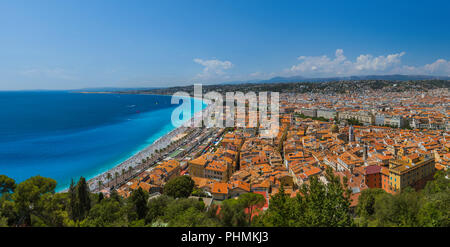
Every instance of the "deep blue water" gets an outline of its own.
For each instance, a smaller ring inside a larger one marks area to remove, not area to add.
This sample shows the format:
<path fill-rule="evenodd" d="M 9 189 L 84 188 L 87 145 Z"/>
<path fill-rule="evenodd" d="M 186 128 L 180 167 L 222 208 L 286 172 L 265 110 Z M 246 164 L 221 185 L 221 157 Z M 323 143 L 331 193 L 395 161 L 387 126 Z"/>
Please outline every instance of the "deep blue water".
<path fill-rule="evenodd" d="M 175 128 L 171 123 L 171 112 L 179 105 L 171 104 L 171 96 L 107 94 L 85 94 L 66 92 L 0 92 L 0 173 L 13 178 L 18 182 L 22 181 L 32 176 L 39 175 L 55 179 L 58 183 L 57 190 L 67 188 L 72 177 L 75 181 L 81 176 L 90 178 L 113 167 Z"/>

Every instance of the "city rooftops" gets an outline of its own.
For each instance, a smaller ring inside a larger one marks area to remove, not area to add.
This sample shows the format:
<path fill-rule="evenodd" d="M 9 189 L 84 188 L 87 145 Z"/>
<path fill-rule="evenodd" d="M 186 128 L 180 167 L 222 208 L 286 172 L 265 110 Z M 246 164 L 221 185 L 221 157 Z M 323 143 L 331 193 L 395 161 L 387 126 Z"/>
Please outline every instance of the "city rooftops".
<path fill-rule="evenodd" d="M 422 165 L 435 158 L 424 156 L 419 156 L 413 155 L 411 156 L 415 159 L 412 159 L 407 156 L 406 156 L 401 159 L 391 160 L 390 165 L 389 167 L 392 172 L 399 173 L 403 173 L 407 172 L 411 169 L 413 169 Z"/>

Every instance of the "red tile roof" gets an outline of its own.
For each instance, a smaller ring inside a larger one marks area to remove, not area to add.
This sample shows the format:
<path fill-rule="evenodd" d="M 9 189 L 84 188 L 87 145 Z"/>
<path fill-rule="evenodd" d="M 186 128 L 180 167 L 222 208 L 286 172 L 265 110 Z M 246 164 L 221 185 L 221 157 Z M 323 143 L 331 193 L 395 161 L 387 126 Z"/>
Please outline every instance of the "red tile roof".
<path fill-rule="evenodd" d="M 372 165 L 367 167 L 366 166 L 365 173 L 367 175 L 380 173 L 381 171 L 381 167 L 377 165 Z"/>

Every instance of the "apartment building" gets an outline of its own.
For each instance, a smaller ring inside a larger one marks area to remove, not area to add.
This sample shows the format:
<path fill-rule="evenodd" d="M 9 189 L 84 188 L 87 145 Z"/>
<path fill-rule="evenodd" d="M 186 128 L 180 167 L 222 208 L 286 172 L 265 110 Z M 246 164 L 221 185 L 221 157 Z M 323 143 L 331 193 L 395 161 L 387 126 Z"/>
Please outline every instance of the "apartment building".
<path fill-rule="evenodd" d="M 429 155 L 421 156 L 417 154 L 413 154 L 408 156 L 404 156 L 399 159 L 391 160 L 389 164 L 389 185 L 393 192 L 399 192 L 403 189 L 409 186 L 414 187 L 420 186 L 423 182 L 432 177 L 435 171 L 435 162 L 434 157 Z"/>
<path fill-rule="evenodd" d="M 337 112 L 336 110 L 328 109 L 318 109 L 317 112 L 317 117 L 322 117 L 328 119 L 333 119 L 337 116 Z"/>
<path fill-rule="evenodd" d="M 371 113 L 367 111 L 342 111 L 344 112 L 339 112 L 338 115 L 339 120 L 355 119 L 364 124 L 365 125 L 373 125 L 375 122 L 375 116 Z"/>

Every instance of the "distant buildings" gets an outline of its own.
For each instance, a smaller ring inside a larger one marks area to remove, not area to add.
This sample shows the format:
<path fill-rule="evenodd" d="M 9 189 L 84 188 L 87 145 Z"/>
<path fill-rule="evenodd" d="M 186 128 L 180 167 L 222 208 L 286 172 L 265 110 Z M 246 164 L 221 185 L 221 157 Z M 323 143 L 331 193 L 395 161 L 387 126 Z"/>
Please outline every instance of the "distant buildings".
<path fill-rule="evenodd" d="M 244 193 L 262 193 L 270 205 L 270 195 L 276 194 L 282 185 L 287 195 L 294 197 L 299 191 L 299 186 L 310 183 L 311 179 L 316 178 L 325 183 L 329 182 L 323 172 L 329 167 L 342 181 L 347 180 L 346 186 L 351 190 L 351 207 L 355 207 L 362 191 L 369 188 L 380 188 L 389 193 L 398 193 L 408 187 L 421 189 L 437 170 L 449 169 L 450 163 L 450 135 L 445 129 L 450 127 L 449 118 L 450 95 L 446 90 L 431 91 L 426 94 L 411 91 L 386 93 L 381 91 L 369 91 L 355 95 L 310 93 L 302 94 L 284 94 L 280 96 L 282 108 L 279 118 L 279 130 L 275 138 L 266 138 L 261 135 L 261 128 L 217 128 L 206 141 L 186 155 L 181 164 L 187 164 L 185 168 L 177 165 L 177 161 L 167 161 L 143 173 L 128 183 L 122 193 L 128 193 L 133 189 L 140 187 L 151 192 L 160 192 L 167 180 L 180 174 L 190 175 L 198 188 L 211 194 L 213 200 L 223 200 L 236 197 Z M 300 117 L 293 112 L 302 114 L 310 118 Z M 335 119 L 348 121 L 333 122 L 328 120 Z M 243 116 L 236 116 L 240 119 L 251 120 Z M 363 125 L 354 124 L 355 119 Z M 316 120 L 323 117 L 325 121 Z"/>
<path fill-rule="evenodd" d="M 212 179 L 218 181 L 227 182 L 235 165 L 235 163 L 233 155 L 225 152 L 220 151 L 213 154 L 205 154 L 195 159 L 188 162 L 189 167 L 188 170 L 190 175 L 196 177 Z"/>
<path fill-rule="evenodd" d="M 328 109 L 318 109 L 317 112 L 317 117 L 322 117 L 326 119 L 335 119 L 333 118 L 337 117 L 337 112 L 336 110 Z"/>
<path fill-rule="evenodd" d="M 339 120 L 346 120 L 353 119 L 357 120 L 365 125 L 373 125 L 375 122 L 375 116 L 371 113 L 367 111 L 342 111 L 344 112 L 339 112 L 338 115 Z"/>
<path fill-rule="evenodd" d="M 306 109 L 302 109 L 301 108 L 300 113 L 306 116 L 313 117 L 318 117 L 318 110 L 316 109 L 312 109 L 304 108 Z"/>
<path fill-rule="evenodd" d="M 157 193 L 162 193 L 165 183 L 171 179 L 180 175 L 181 168 L 179 162 L 175 160 L 169 160 L 161 163 L 152 168 L 148 169 L 117 189 L 117 191 L 121 196 L 126 197 L 130 195 L 133 190 L 140 188 L 150 193 L 150 194 Z"/>
<path fill-rule="evenodd" d="M 375 125 L 382 126 L 388 126 L 392 127 L 401 128 L 405 127 L 407 123 L 407 119 L 400 115 L 392 115 L 380 113 L 375 115 Z"/>

